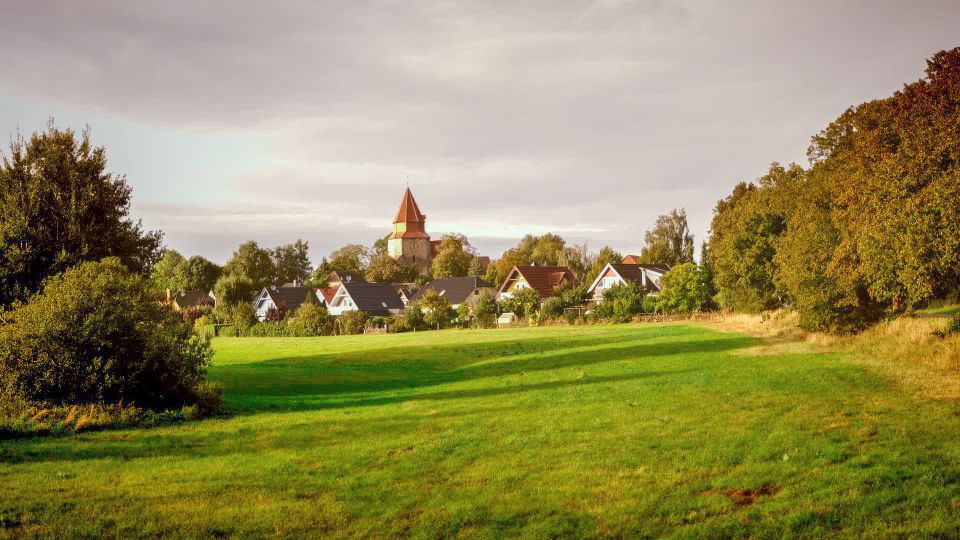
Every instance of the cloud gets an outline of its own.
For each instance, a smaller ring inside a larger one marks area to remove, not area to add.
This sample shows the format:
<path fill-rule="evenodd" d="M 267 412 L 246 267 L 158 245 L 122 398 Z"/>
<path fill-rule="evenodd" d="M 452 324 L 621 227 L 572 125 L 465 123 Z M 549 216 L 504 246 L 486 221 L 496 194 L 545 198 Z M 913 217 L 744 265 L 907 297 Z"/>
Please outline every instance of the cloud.
<path fill-rule="evenodd" d="M 299 1 L 122 2 L 11 2 L 0 19 L 0 85 L 15 98 L 81 111 L 95 125 L 119 118 L 136 126 L 107 147 L 138 155 L 121 161 L 139 199 L 135 207 L 150 225 L 165 229 L 170 244 L 212 253 L 227 253 L 248 237 L 278 240 L 308 236 L 321 253 L 347 242 L 371 240 L 386 232 L 405 182 L 410 181 L 434 231 L 469 231 L 494 256 L 523 232 L 560 231 L 573 238 L 636 252 L 657 214 L 685 206 L 698 239 L 705 237 L 713 204 L 739 180 L 759 177 L 771 161 L 803 161 L 807 140 L 847 106 L 889 93 L 921 74 L 923 59 L 939 49 L 954 46 L 960 5 L 953 2 L 811 2 L 717 3 L 657 0 L 486 2 L 425 1 L 404 3 L 364 0 L 344 3 Z M 127 150 L 133 145 L 149 146 L 156 131 L 186 140 L 204 139 L 202 160 L 190 152 L 143 155 Z M 261 145 L 255 159 L 237 155 L 237 140 Z M 199 193 L 187 185 L 206 175 L 217 182 Z M 23 118 L 0 107 L 0 121 L 14 125 Z M 163 182 L 164 175 L 188 180 Z"/>

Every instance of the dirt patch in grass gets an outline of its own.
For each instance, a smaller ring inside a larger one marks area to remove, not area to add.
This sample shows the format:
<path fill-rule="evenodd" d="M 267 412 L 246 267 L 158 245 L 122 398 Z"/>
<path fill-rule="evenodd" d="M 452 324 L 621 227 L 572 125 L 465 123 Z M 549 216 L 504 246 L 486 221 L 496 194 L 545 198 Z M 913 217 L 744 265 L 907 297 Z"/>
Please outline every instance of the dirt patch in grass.
<path fill-rule="evenodd" d="M 725 496 L 738 506 L 745 506 L 754 504 L 761 498 L 774 495 L 779 491 L 779 487 L 769 484 L 765 484 L 760 487 L 755 489 L 712 489 L 695 492 L 695 496 L 720 495 Z"/>
<path fill-rule="evenodd" d="M 388 457 L 392 458 L 412 452 L 413 452 L 414 448 L 413 446 L 409 446 L 405 447 L 392 450 L 388 453 Z"/>

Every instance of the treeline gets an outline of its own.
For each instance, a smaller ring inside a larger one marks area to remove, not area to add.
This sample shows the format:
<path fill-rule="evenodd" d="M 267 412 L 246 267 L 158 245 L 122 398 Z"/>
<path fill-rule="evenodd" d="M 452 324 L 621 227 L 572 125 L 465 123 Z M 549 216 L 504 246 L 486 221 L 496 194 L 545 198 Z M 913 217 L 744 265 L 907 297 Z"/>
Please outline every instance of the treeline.
<path fill-rule="evenodd" d="M 814 137 L 808 151 L 809 167 L 772 165 L 768 173 L 753 183 L 739 183 L 728 197 L 717 203 L 711 227 L 708 256 L 719 305 L 726 310 L 753 312 L 781 307 L 795 308 L 805 329 L 841 332 L 856 331 L 887 315 L 915 308 L 937 298 L 956 297 L 960 289 L 960 59 L 960 48 L 937 53 L 927 62 L 926 77 L 887 97 L 852 107 Z"/>

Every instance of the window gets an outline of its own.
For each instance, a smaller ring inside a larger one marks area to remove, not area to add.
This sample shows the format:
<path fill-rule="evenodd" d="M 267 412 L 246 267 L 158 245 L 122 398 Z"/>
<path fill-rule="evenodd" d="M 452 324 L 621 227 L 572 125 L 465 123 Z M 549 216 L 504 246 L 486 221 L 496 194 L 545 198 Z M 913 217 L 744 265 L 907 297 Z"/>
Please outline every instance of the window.
<path fill-rule="evenodd" d="M 617 284 L 618 279 L 615 277 L 604 277 L 602 281 L 602 287 L 604 288 L 608 288 L 612 287 Z"/>

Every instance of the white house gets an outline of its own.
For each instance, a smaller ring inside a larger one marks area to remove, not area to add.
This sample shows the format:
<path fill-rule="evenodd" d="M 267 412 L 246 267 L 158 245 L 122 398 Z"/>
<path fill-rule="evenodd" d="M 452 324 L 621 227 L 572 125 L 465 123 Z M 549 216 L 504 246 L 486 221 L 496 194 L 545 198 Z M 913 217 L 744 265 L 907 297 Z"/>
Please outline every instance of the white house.
<path fill-rule="evenodd" d="M 635 283 L 645 288 L 649 294 L 656 295 L 660 290 L 660 281 L 663 275 L 670 269 L 669 265 L 663 264 L 618 264 L 608 263 L 599 274 L 588 289 L 588 293 L 594 300 L 598 301 L 602 299 L 604 291 L 618 284 L 629 282 Z"/>

